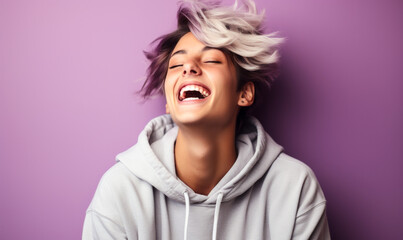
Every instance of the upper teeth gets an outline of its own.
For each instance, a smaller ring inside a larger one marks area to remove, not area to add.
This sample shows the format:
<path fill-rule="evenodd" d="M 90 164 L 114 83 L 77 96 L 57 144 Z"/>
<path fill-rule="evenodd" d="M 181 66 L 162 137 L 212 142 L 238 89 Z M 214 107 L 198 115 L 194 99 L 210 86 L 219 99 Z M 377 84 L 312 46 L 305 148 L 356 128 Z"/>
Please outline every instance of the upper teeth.
<path fill-rule="evenodd" d="M 188 91 L 196 91 L 200 92 L 203 96 L 204 97 L 208 97 L 210 93 L 209 92 L 209 91 L 202 87 L 198 85 L 187 85 L 181 89 L 180 92 L 179 97 L 182 101 L 184 99 L 186 95 L 185 92 Z"/>

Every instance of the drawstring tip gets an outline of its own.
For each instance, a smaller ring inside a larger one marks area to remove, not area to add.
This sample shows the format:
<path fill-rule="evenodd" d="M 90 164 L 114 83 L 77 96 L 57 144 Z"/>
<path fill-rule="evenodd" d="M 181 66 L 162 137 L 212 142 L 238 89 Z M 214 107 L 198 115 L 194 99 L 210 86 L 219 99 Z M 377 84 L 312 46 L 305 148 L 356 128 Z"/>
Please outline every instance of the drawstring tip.
<path fill-rule="evenodd" d="M 184 235 L 184 240 L 187 240 L 187 231 L 188 227 L 189 213 L 190 203 L 189 196 L 187 191 L 184 192 L 185 204 L 186 204 L 185 206 L 186 210 L 185 214 L 185 218 Z"/>

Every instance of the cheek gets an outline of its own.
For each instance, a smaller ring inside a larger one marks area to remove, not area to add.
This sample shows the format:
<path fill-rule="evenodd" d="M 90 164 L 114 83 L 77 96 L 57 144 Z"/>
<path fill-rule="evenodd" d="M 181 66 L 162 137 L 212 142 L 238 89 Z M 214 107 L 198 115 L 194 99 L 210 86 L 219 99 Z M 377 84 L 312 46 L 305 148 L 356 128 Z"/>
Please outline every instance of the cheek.
<path fill-rule="evenodd" d="M 174 86 L 173 81 L 169 81 L 168 77 L 165 81 L 164 86 L 164 93 L 166 102 L 168 105 L 172 105 L 175 100 L 174 91 Z"/>
<path fill-rule="evenodd" d="M 164 82 L 164 88 L 166 89 L 170 87 L 174 84 L 177 74 L 176 74 L 173 72 L 168 72 L 166 75 Z"/>
<path fill-rule="evenodd" d="M 172 86 L 172 80 L 171 82 L 169 74 L 167 74 L 164 81 L 163 85 L 165 94 L 169 93 L 169 90 Z"/>
<path fill-rule="evenodd" d="M 163 85 L 163 90 L 165 98 L 168 104 L 168 102 L 170 94 L 169 88 L 170 90 L 169 84 L 169 80 L 168 82 L 166 78 Z"/>
<path fill-rule="evenodd" d="M 227 92 L 235 92 L 237 91 L 238 81 L 235 75 L 230 72 L 226 72 L 222 74 L 221 79 L 223 79 L 222 83 L 222 87 L 226 88 L 227 90 Z"/>

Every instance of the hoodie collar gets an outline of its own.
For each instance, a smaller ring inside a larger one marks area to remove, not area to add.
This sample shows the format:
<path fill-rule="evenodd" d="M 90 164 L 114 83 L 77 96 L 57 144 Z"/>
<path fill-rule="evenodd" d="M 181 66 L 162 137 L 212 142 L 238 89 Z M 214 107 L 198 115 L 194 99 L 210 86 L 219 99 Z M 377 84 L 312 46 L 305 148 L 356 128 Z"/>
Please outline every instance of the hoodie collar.
<path fill-rule="evenodd" d="M 250 117 L 246 120 L 236 141 L 238 153 L 237 159 L 233 166 L 214 188 L 207 196 L 196 193 L 176 177 L 174 159 L 174 144 L 177 136 L 178 128 L 169 115 L 163 115 L 150 121 L 139 135 L 137 144 L 126 151 L 118 155 L 116 159 L 121 162 L 135 175 L 139 178 L 147 182 L 170 198 L 183 202 L 185 202 L 184 192 L 187 192 L 191 203 L 196 203 L 215 204 L 217 198 L 220 194 L 224 195 L 222 201 L 227 201 L 240 195 L 246 191 L 267 172 L 273 162 L 282 151 L 282 147 L 275 143 L 265 131 L 257 119 Z"/>

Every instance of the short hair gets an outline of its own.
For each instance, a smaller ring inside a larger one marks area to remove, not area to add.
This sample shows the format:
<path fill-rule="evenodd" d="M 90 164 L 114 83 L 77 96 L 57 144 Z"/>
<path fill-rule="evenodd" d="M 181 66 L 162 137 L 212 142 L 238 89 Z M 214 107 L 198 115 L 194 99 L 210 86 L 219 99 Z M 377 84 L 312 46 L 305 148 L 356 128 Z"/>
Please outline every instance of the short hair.
<path fill-rule="evenodd" d="M 271 83 L 278 74 L 278 58 L 279 60 L 278 46 L 284 40 L 276 36 L 276 33 L 264 34 L 262 24 L 264 16 L 264 11 L 258 14 L 255 4 L 252 0 L 243 1 L 242 6 L 238 6 L 237 0 L 232 7 L 220 6 L 219 1 L 208 1 L 186 0 L 180 2 L 180 6 L 177 15 L 178 24 L 176 30 L 158 38 L 152 42 L 157 45 L 150 51 L 144 52 L 150 64 L 147 70 L 147 77 L 140 91 L 145 99 L 156 93 L 163 93 L 164 89 L 164 83 L 168 68 L 168 63 L 172 52 L 180 38 L 190 31 L 196 38 L 207 46 L 217 48 L 223 51 L 233 62 L 237 71 L 238 85 L 238 91 L 247 82 L 254 82 L 256 91 L 255 101 L 258 99 L 261 86 L 266 86 L 270 87 Z"/>

